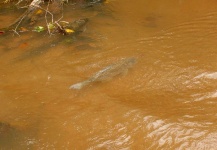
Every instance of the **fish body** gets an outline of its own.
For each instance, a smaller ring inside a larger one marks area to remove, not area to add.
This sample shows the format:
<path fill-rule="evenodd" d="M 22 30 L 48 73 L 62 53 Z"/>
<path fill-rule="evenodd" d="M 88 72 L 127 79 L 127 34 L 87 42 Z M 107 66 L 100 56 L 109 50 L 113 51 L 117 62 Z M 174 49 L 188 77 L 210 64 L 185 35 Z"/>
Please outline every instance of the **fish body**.
<path fill-rule="evenodd" d="M 116 63 L 110 65 L 104 68 L 96 73 L 88 79 L 82 82 L 81 82 L 71 85 L 69 89 L 81 89 L 86 86 L 90 84 L 91 83 L 96 82 L 105 81 L 114 77 L 121 74 L 126 74 L 129 68 L 130 68 L 136 63 L 136 59 L 134 58 L 125 58 Z"/>

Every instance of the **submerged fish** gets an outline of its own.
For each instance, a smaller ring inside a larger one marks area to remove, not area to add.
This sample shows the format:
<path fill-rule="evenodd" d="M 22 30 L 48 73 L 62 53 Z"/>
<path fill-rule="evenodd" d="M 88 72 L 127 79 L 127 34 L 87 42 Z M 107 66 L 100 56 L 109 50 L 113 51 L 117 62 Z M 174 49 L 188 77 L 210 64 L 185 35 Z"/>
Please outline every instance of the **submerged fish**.
<path fill-rule="evenodd" d="M 125 58 L 127 59 L 123 59 L 118 62 L 114 64 L 112 64 L 104 68 L 96 73 L 88 79 L 82 82 L 77 83 L 70 86 L 69 89 L 81 89 L 86 86 L 90 84 L 90 83 L 104 81 L 121 74 L 126 74 L 129 68 L 133 66 L 136 62 L 136 59 L 134 58 Z"/>

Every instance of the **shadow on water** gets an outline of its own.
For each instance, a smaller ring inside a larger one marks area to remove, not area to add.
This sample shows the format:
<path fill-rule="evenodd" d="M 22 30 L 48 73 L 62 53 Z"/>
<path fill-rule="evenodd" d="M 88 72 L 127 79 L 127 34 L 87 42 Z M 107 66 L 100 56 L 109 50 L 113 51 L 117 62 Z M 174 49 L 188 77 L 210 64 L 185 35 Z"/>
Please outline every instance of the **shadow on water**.
<path fill-rule="evenodd" d="M 18 135 L 17 137 L 18 133 L 15 128 L 11 127 L 9 124 L 3 123 L 1 121 L 0 126 L 0 143 L 1 149 L 4 148 L 2 149 L 6 149 L 6 147 L 10 148 L 12 147 L 9 147 L 10 143 L 12 143 L 17 140 L 16 138 L 20 139 L 19 138 Z M 14 145 L 13 143 L 12 145 Z"/>
<path fill-rule="evenodd" d="M 15 58 L 14 57 L 13 63 L 20 62 L 18 61 L 23 61 L 28 59 L 32 59 L 33 58 L 44 54 L 52 49 L 52 47 L 56 46 L 61 43 L 62 40 L 67 39 L 63 37 L 59 37 L 61 38 L 57 38 L 52 41 L 45 44 L 46 43 L 42 43 L 41 46 L 38 46 L 34 48 L 30 49 L 26 52 Z"/>
<path fill-rule="evenodd" d="M 1 122 L 0 125 L 0 145 L 1 149 L 19 149 L 17 150 L 21 149 L 31 148 L 31 141 L 28 140 L 30 140 L 33 133 L 32 131 L 31 134 L 27 133 L 27 132 L 20 129 L 16 127 L 14 127 L 9 124 Z M 26 145 L 25 145 L 23 141 L 26 141 Z"/>

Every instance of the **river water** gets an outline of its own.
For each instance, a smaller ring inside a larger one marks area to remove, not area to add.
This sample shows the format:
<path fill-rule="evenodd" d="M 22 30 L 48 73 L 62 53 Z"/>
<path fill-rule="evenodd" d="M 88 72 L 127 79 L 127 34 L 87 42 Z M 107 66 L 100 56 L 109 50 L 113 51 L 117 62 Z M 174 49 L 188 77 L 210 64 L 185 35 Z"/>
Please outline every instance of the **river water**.
<path fill-rule="evenodd" d="M 217 2 L 213 0 L 194 0 L 190 1 L 184 0 L 161 0 L 157 1 L 145 0 L 138 0 L 134 2 L 127 0 L 111 0 L 104 4 L 88 8 L 80 8 L 72 9 L 66 5 L 64 19 L 90 18 L 84 32 L 70 40 L 53 43 L 51 42 L 57 38 L 43 33 L 25 33 L 18 36 L 0 37 L 0 149 L 86 149 L 90 150 L 103 149 L 168 149 L 201 149 L 214 150 L 217 146 L 217 49 Z M 68 88 L 73 84 L 86 80 L 98 71 L 125 58 L 134 58 L 138 61 L 128 70 L 127 74 L 116 76 L 108 81 L 93 83 L 86 87 L 78 90 Z M 20 14 L 11 10 L 10 14 L 0 13 L 1 26 L 5 26 Z"/>

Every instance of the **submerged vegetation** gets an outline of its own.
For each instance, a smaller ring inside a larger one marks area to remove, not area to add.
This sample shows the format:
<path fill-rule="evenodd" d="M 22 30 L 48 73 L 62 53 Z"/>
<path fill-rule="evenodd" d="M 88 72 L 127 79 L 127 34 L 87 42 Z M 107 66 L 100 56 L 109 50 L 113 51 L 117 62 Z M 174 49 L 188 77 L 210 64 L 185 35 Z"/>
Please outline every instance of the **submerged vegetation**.
<path fill-rule="evenodd" d="M 81 27 L 82 27 L 86 24 L 88 19 L 86 18 L 81 18 L 72 22 L 68 21 L 69 20 L 64 20 L 64 6 L 67 6 L 69 3 L 71 7 L 76 7 L 74 6 L 79 5 L 81 7 L 92 7 L 96 4 L 101 4 L 107 1 L 105 0 L 30 0 L 4 0 L 0 5 L 3 7 L 9 4 L 15 6 L 16 9 L 26 9 L 24 13 L 17 19 L 12 23 L 6 27 L 2 29 L 0 29 L 0 34 L 5 34 L 8 32 L 12 32 L 18 35 L 20 35 L 20 33 L 29 31 L 42 32 L 46 31 L 51 35 L 55 35 L 56 33 L 60 33 L 64 35 L 69 35 L 74 34 L 80 32 Z M 42 18 L 44 23 L 38 23 L 38 21 L 42 20 Z M 29 29 L 33 27 L 33 30 Z"/>

